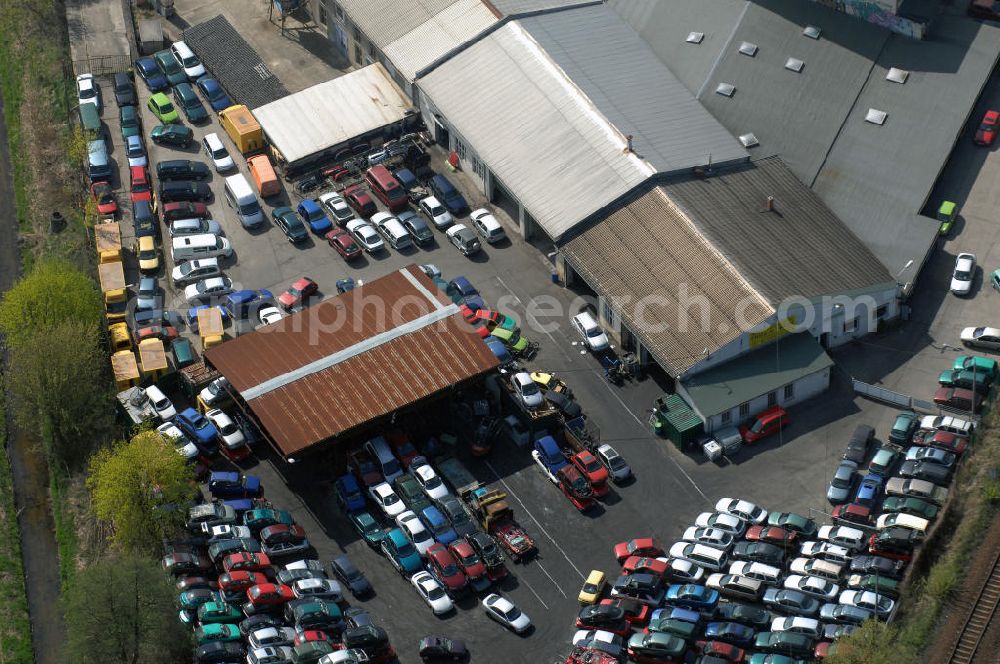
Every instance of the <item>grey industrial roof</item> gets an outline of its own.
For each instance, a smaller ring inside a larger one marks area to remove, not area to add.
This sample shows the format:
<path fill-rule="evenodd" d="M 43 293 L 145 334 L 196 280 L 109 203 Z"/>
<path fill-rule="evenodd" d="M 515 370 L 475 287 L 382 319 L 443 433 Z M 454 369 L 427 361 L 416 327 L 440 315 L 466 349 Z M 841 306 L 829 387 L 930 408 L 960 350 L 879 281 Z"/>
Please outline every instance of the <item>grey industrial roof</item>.
<path fill-rule="evenodd" d="M 377 47 L 382 48 L 416 28 L 459 0 L 338 0 L 339 4 L 351 19 Z"/>
<path fill-rule="evenodd" d="M 504 16 L 508 16 L 545 11 L 551 11 L 558 10 L 570 7 L 600 2 L 600 0 L 491 0 L 491 4 Z"/>
<path fill-rule="evenodd" d="M 284 158 L 286 162 L 292 163 L 384 126 L 399 122 L 415 111 L 409 99 L 388 74 L 381 63 L 376 63 L 293 94 L 256 109 L 253 113 L 271 144 Z"/>
<path fill-rule="evenodd" d="M 694 408 L 706 418 L 731 409 L 756 397 L 779 389 L 799 379 L 831 367 L 833 363 L 816 338 L 807 332 L 789 335 L 739 358 L 682 380 L 682 384 Z"/>
<path fill-rule="evenodd" d="M 742 325 L 754 326 L 774 315 L 774 310 L 763 297 L 746 282 L 736 268 L 698 233 L 693 223 L 660 188 L 654 188 L 573 237 L 561 249 L 569 264 L 603 297 L 613 303 L 626 326 L 636 334 L 661 367 L 678 376 L 703 358 L 705 349 L 714 352 L 740 335 Z M 708 303 L 705 309 L 684 304 L 693 301 Z M 701 316 L 707 316 L 707 324 L 703 324 Z"/>
<path fill-rule="evenodd" d="M 577 87 L 582 90 L 602 114 L 623 134 L 632 134 L 634 150 L 660 172 L 687 170 L 696 165 L 747 159 L 747 153 L 740 143 L 711 116 L 631 28 L 606 5 L 593 6 L 523 18 L 519 22 Z"/>
<path fill-rule="evenodd" d="M 696 227 L 775 308 L 788 298 L 843 294 L 894 285 L 893 277 L 871 251 L 826 207 L 817 194 L 804 185 L 778 157 L 771 157 L 703 179 L 690 178 L 663 186 L 664 191 L 686 212 Z M 768 196 L 774 197 L 774 211 L 765 211 Z"/>

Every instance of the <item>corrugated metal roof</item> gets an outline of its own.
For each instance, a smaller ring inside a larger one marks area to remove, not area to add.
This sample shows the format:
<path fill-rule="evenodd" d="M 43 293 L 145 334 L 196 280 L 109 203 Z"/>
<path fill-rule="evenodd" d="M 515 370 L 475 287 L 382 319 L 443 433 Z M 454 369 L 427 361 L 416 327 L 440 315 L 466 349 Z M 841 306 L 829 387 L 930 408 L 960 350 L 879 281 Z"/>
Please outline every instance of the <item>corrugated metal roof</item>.
<path fill-rule="evenodd" d="M 413 325 L 414 330 L 383 340 L 378 336 L 440 310 L 450 311 L 452 304 L 417 267 L 412 265 L 344 294 L 324 300 L 275 324 L 241 336 L 206 351 L 205 358 L 225 376 L 238 393 L 250 395 L 246 402 L 283 455 L 291 455 L 498 367 L 498 360 L 457 312 L 431 325 Z M 315 364 L 349 349 L 348 356 L 321 368 Z M 264 391 L 260 386 L 282 378 Z M 284 380 L 296 371 L 295 380 Z"/>
<path fill-rule="evenodd" d="M 552 10 L 557 10 L 580 5 L 593 4 L 594 0 L 491 0 L 491 4 L 500 12 L 505 16 L 511 16 L 528 13 Z"/>
<path fill-rule="evenodd" d="M 767 394 L 804 377 L 829 368 L 834 364 L 816 339 L 808 331 L 784 337 L 775 342 L 736 359 L 682 380 L 682 384 L 695 409 L 707 418 L 731 409 L 762 395 Z"/>
<path fill-rule="evenodd" d="M 706 349 L 712 353 L 739 336 L 743 324 L 754 326 L 771 316 L 775 311 L 696 230 L 692 223 L 661 189 L 656 187 L 568 241 L 561 249 L 573 268 L 603 297 L 622 304 L 617 307 L 625 325 L 637 334 L 659 364 L 674 375 L 680 375 L 702 358 Z M 707 302 L 705 311 L 699 306 L 686 308 L 682 302 Z M 707 327 L 692 316 L 707 316 L 710 323 Z M 645 302 L 651 306 L 636 307 L 638 302 Z"/>
<path fill-rule="evenodd" d="M 803 184 L 778 157 L 769 157 L 747 166 L 725 171 L 704 179 L 691 179 L 662 186 L 663 190 L 685 211 L 698 230 L 723 253 L 748 281 L 776 307 L 789 297 L 833 295 L 868 289 L 881 285 L 892 288 L 895 280 L 874 254 L 826 207 L 817 194 Z M 768 196 L 774 197 L 774 212 L 765 212 Z"/>
<path fill-rule="evenodd" d="M 340 5 L 351 19 L 375 45 L 381 49 L 421 25 L 459 0 L 338 0 Z"/>
<path fill-rule="evenodd" d="M 256 109 L 252 111 L 272 146 L 278 150 L 289 164 L 373 130 L 400 121 L 414 110 L 408 97 L 390 77 L 381 63 L 376 63 L 288 96 Z"/>
<path fill-rule="evenodd" d="M 414 81 L 417 73 L 450 51 L 475 38 L 479 33 L 495 24 L 498 20 L 491 9 L 481 0 L 458 0 L 452 4 L 384 47 L 383 52 L 407 80 Z"/>
<path fill-rule="evenodd" d="M 602 4 L 593 6 L 523 18 L 518 21 L 573 83 L 622 134 L 632 134 L 634 151 L 663 174 L 702 165 L 748 159 L 747 152 L 731 134 L 705 109 L 641 39 L 615 12 Z"/>

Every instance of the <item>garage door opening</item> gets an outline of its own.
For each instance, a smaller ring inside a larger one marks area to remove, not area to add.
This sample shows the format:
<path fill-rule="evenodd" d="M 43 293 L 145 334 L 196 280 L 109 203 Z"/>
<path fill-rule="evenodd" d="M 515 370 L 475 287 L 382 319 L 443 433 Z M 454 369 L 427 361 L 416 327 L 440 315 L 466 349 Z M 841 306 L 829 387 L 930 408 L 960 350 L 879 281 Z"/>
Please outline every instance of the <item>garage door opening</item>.
<path fill-rule="evenodd" d="M 520 224 L 520 207 L 517 201 L 510 191 L 503 184 L 494 174 L 493 179 L 493 196 L 491 201 L 493 205 L 503 210 L 516 224 Z"/>

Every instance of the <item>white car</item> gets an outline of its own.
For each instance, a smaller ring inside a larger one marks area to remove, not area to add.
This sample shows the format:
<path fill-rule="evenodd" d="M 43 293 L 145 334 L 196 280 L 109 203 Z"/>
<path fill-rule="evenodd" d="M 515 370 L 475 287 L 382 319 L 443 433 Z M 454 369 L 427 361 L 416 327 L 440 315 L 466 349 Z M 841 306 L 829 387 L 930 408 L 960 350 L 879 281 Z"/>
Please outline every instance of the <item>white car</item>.
<path fill-rule="evenodd" d="M 284 570 L 291 571 L 302 570 L 325 575 L 325 570 L 323 565 L 320 561 L 311 559 L 303 559 L 284 564 Z"/>
<path fill-rule="evenodd" d="M 506 598 L 496 593 L 491 593 L 481 600 L 481 606 L 489 617 L 516 633 L 524 633 L 531 625 L 530 618 Z"/>
<path fill-rule="evenodd" d="M 267 627 L 252 631 L 248 639 L 248 643 L 251 648 L 255 648 L 289 646 L 293 643 L 296 636 L 295 630 L 290 627 Z"/>
<path fill-rule="evenodd" d="M 632 477 L 632 471 L 629 465 L 621 455 L 609 444 L 603 444 L 598 447 L 597 456 L 600 461 L 606 468 L 609 472 L 613 481 L 618 482 L 622 482 Z"/>
<path fill-rule="evenodd" d="M 842 565 L 847 564 L 852 557 L 852 552 L 848 549 L 842 546 L 826 541 L 807 541 L 802 544 L 800 548 L 800 556 L 807 558 L 816 558 Z"/>
<path fill-rule="evenodd" d="M 343 591 L 339 582 L 329 579 L 313 578 L 295 580 L 291 586 L 293 594 L 296 598 L 311 598 L 331 600 L 338 603 L 342 601 L 343 597 Z"/>
<path fill-rule="evenodd" d="M 860 549 L 865 545 L 867 538 L 865 532 L 859 529 L 846 526 L 838 526 L 826 525 L 820 527 L 816 538 L 850 549 Z"/>
<path fill-rule="evenodd" d="M 78 100 L 78 105 L 89 104 L 94 104 L 99 114 L 102 108 L 100 89 L 93 75 L 89 73 L 85 73 L 76 76 L 76 84 Z"/>
<path fill-rule="evenodd" d="M 755 524 L 763 523 L 767 519 L 768 511 L 748 501 L 734 498 L 722 498 L 716 503 L 715 507 L 716 511 L 728 513 Z"/>
<path fill-rule="evenodd" d="M 817 619 L 798 616 L 792 616 L 790 617 L 777 617 L 772 620 L 770 632 L 787 632 L 803 634 L 817 640 L 823 638 L 824 627 Z"/>
<path fill-rule="evenodd" d="M 452 216 L 447 210 L 434 196 L 429 196 L 419 201 L 418 206 L 421 211 L 430 219 L 435 227 L 440 230 L 446 229 L 454 223 Z"/>
<path fill-rule="evenodd" d="M 169 439 L 179 454 L 180 454 L 190 461 L 194 459 L 199 455 L 199 451 L 196 445 L 172 422 L 167 422 L 160 425 L 156 430 L 162 435 Z"/>
<path fill-rule="evenodd" d="M 212 162 L 214 167 L 218 173 L 223 173 L 235 169 L 235 163 L 233 159 L 229 154 L 217 133 L 210 133 L 205 135 L 202 141 L 203 150 L 206 155 Z"/>
<path fill-rule="evenodd" d="M 372 254 L 382 251 L 385 247 L 385 243 L 374 227 L 369 223 L 363 220 L 355 219 L 346 223 L 346 229 L 363 248 L 367 253 Z"/>
<path fill-rule="evenodd" d="M 206 71 L 203 65 L 184 41 L 177 41 L 172 44 L 170 50 L 190 81 L 194 82 L 199 78 L 206 75 Z"/>
<path fill-rule="evenodd" d="M 805 594 L 826 602 L 832 601 L 840 591 L 840 587 L 835 583 L 813 576 L 807 576 L 792 574 L 785 579 L 783 584 L 784 588 L 791 590 L 796 590 Z"/>
<path fill-rule="evenodd" d="M 421 556 L 425 556 L 428 550 L 435 542 L 432 535 L 423 523 L 415 513 L 409 510 L 406 510 L 396 516 L 395 521 L 397 525 Z"/>
<path fill-rule="evenodd" d="M 581 629 L 576 632 L 572 640 L 572 645 L 590 650 L 595 650 L 610 654 L 614 657 L 625 650 L 625 642 L 624 637 L 605 630 L 593 630 Z"/>
<path fill-rule="evenodd" d="M 475 233 L 463 224 L 455 224 L 446 230 L 446 235 L 450 243 L 456 247 L 463 255 L 468 256 L 472 255 L 478 252 L 482 248 Z"/>
<path fill-rule="evenodd" d="M 125 138 L 125 153 L 130 167 L 139 166 L 147 166 L 148 162 L 147 154 L 140 135 L 132 135 Z"/>
<path fill-rule="evenodd" d="M 206 406 L 213 406 L 223 403 L 229 399 L 229 394 L 227 390 L 229 383 L 224 376 L 220 376 L 200 391 L 199 397 Z"/>
<path fill-rule="evenodd" d="M 367 654 L 360 650 L 354 649 L 347 649 L 333 652 L 325 655 L 318 660 L 317 664 L 363 664 L 369 662 L 370 660 Z"/>
<path fill-rule="evenodd" d="M 323 208 L 326 210 L 331 221 L 339 226 L 343 226 L 348 222 L 356 218 L 352 209 L 341 195 L 335 192 L 328 192 L 319 195 L 318 200 Z"/>
<path fill-rule="evenodd" d="M 196 282 L 201 279 L 224 275 L 216 257 L 210 257 L 186 261 L 178 265 L 173 269 L 171 274 L 172 280 L 175 286 L 181 286 Z"/>
<path fill-rule="evenodd" d="M 956 295 L 968 295 L 971 291 L 974 276 L 976 269 L 976 258 L 975 254 L 969 253 L 960 253 L 957 257 L 950 285 L 950 291 Z"/>
<path fill-rule="evenodd" d="M 230 416 L 220 409 L 212 409 L 207 411 L 206 416 L 215 426 L 219 437 L 227 449 L 232 450 L 239 448 L 245 445 L 246 441 L 243 433 Z"/>
<path fill-rule="evenodd" d="M 668 568 L 667 575 L 676 582 L 683 583 L 699 583 L 705 574 L 704 568 L 689 560 L 678 557 L 656 558 L 667 563 Z M 683 549 L 685 543 L 679 543 Z"/>
<path fill-rule="evenodd" d="M 511 384 L 519 399 L 525 407 L 531 410 L 537 409 L 544 405 L 545 401 L 544 397 L 539 387 L 531 378 L 527 372 L 520 372 L 515 374 L 511 378 Z"/>
<path fill-rule="evenodd" d="M 144 390 L 148 399 L 151 403 L 158 417 L 165 422 L 171 420 L 176 416 L 177 412 L 172 403 L 156 385 L 151 385 Z"/>
<path fill-rule="evenodd" d="M 248 538 L 252 539 L 253 535 L 249 527 L 245 526 L 225 524 L 217 525 L 211 525 L 202 522 L 201 527 L 202 533 L 207 536 L 209 544 L 225 539 L 244 538 Z"/>
<path fill-rule="evenodd" d="M 426 463 L 415 468 L 411 468 L 412 474 L 423 490 L 426 495 L 433 501 L 438 500 L 449 494 L 448 489 L 432 467 Z"/>
<path fill-rule="evenodd" d="M 591 313 L 585 311 L 578 314 L 571 319 L 571 325 L 577 332 L 586 348 L 594 352 L 600 352 L 610 348 L 610 342 L 606 333 Z"/>
<path fill-rule="evenodd" d="M 731 534 L 737 537 L 741 537 L 746 530 L 747 526 L 746 522 L 742 519 L 734 515 L 726 513 L 721 513 L 703 512 L 696 518 L 695 525 L 702 528 L 714 528 Z"/>
<path fill-rule="evenodd" d="M 772 585 L 778 583 L 783 573 L 782 569 L 773 566 L 758 562 L 742 561 L 731 562 L 728 572 L 732 575 L 743 576 L 759 580 Z"/>
<path fill-rule="evenodd" d="M 382 482 L 371 487 L 369 491 L 373 500 L 382 510 L 385 515 L 391 519 L 393 519 L 406 510 L 405 505 L 399 498 L 388 483 Z"/>
<path fill-rule="evenodd" d="M 474 229 L 483 239 L 492 244 L 505 239 L 506 235 L 501 225 L 492 213 L 483 208 L 471 211 L 470 218 Z"/>
<path fill-rule="evenodd" d="M 1000 329 L 992 327 L 969 327 L 963 329 L 961 333 L 961 340 L 964 345 L 970 347 L 979 347 L 992 350 L 1000 350 Z"/>
<path fill-rule="evenodd" d="M 839 597 L 839 603 L 864 609 L 876 613 L 879 618 L 886 618 L 891 612 L 895 605 L 893 600 L 885 596 L 871 591 L 851 590 L 844 590 Z"/>
<path fill-rule="evenodd" d="M 258 314 L 261 325 L 270 325 L 278 322 L 283 319 L 283 315 L 279 308 L 273 305 L 270 305 L 263 307 L 259 310 Z"/>
<path fill-rule="evenodd" d="M 707 528 L 689 527 L 684 532 L 682 536 L 682 540 L 689 542 L 701 544 L 715 548 L 724 550 L 728 550 L 732 545 L 734 541 L 734 537 L 731 533 L 721 530 L 713 528 Z"/>
<path fill-rule="evenodd" d="M 276 645 L 250 649 L 246 659 L 247 664 L 282 664 L 293 661 L 294 649 L 289 645 Z"/>
<path fill-rule="evenodd" d="M 191 304 L 196 304 L 208 299 L 219 296 L 229 294 L 232 290 L 232 281 L 227 277 L 211 277 L 213 278 L 203 279 L 184 288 L 185 299 Z"/>
<path fill-rule="evenodd" d="M 426 275 L 432 279 L 441 277 L 442 273 L 441 269 L 435 264 L 422 264 L 418 266 Z"/>
<path fill-rule="evenodd" d="M 410 580 L 413 585 L 417 590 L 421 597 L 430 607 L 435 615 L 443 615 L 453 610 L 454 604 L 441 585 L 431 574 L 425 571 L 420 571 L 413 575 Z"/>

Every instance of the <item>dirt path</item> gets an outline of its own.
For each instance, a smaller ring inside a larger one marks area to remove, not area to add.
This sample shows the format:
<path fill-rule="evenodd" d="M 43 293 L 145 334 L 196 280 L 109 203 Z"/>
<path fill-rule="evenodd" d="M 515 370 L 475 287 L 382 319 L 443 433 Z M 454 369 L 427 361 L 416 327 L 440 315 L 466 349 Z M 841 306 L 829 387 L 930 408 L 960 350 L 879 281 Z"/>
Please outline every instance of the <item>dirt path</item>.
<path fill-rule="evenodd" d="M 34 651 L 36 664 L 58 664 L 60 647 L 64 640 L 64 628 L 58 602 L 60 587 L 58 555 L 48 493 L 48 471 L 39 446 L 16 430 L 11 422 L 9 432 L 7 453 L 11 462 L 19 527 Z M 12 174 L 3 109 L 3 98 L 0 94 L 0 293 L 9 289 L 18 277 L 20 265 L 17 240 L 18 232 L 14 203 Z"/>

